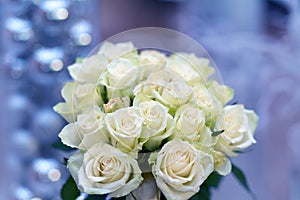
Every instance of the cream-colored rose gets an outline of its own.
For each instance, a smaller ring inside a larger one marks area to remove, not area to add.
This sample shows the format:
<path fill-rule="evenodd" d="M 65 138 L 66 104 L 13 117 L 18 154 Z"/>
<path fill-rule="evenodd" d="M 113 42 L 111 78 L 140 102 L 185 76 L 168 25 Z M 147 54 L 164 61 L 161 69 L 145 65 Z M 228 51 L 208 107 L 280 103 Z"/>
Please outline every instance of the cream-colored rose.
<path fill-rule="evenodd" d="M 58 135 L 61 139 L 64 144 L 74 148 L 77 148 L 85 150 L 87 149 L 96 143 L 100 142 L 108 143 L 109 141 L 108 134 L 104 122 L 105 115 L 99 108 L 95 106 L 88 109 L 81 114 L 77 116 L 77 121 L 69 124 L 64 127 Z"/>
<path fill-rule="evenodd" d="M 214 68 L 210 67 L 209 64 L 210 63 L 209 59 L 205 58 L 199 58 L 192 54 L 181 53 L 177 53 L 172 55 L 167 59 L 167 63 L 166 66 L 171 69 L 173 70 L 183 77 L 184 77 L 185 80 L 189 82 L 194 81 L 200 81 L 205 82 L 208 77 L 214 72 Z"/>
<path fill-rule="evenodd" d="M 191 87 L 185 82 L 181 81 L 175 81 L 167 84 L 164 88 L 161 95 L 161 98 L 157 98 L 161 101 L 167 105 L 171 106 L 172 107 L 178 107 L 188 102 L 193 96 L 193 91 Z"/>
<path fill-rule="evenodd" d="M 231 105 L 225 107 L 222 114 L 217 120 L 215 126 L 215 130 L 224 130 L 224 132 L 218 136 L 218 141 L 216 145 L 216 149 L 225 153 L 229 156 L 236 156 L 236 153 L 233 151 L 238 151 L 246 148 L 250 146 L 256 142 L 253 136 L 257 125 L 258 120 L 258 116 L 251 110 L 244 109 L 244 105 Z"/>
<path fill-rule="evenodd" d="M 219 174 L 224 176 L 228 175 L 231 171 L 232 167 L 231 162 L 226 155 L 222 152 L 217 151 L 213 151 L 214 163 L 214 168 Z"/>
<path fill-rule="evenodd" d="M 166 62 L 166 58 L 165 54 L 161 53 L 157 51 L 151 50 L 145 50 L 141 52 L 139 56 L 139 66 L 141 69 L 143 76 L 142 80 L 143 79 L 147 79 L 150 73 L 155 72 L 160 70 L 164 67 Z"/>
<path fill-rule="evenodd" d="M 62 116 L 69 122 L 75 122 L 78 114 L 80 114 L 85 108 L 96 105 L 100 107 L 103 103 L 103 101 L 100 92 L 100 88 L 97 86 L 93 84 L 80 84 L 76 82 L 70 82 L 66 83 L 62 90 L 62 97 L 64 98 L 65 102 L 58 103 L 53 109 Z"/>
<path fill-rule="evenodd" d="M 195 141 L 198 137 L 200 132 L 205 126 L 205 116 L 203 111 L 201 110 L 196 106 L 189 104 L 185 104 L 178 109 L 175 114 L 174 120 L 176 121 L 176 126 L 174 133 L 174 137 L 189 141 Z"/>
<path fill-rule="evenodd" d="M 127 108 L 122 108 L 106 115 L 105 122 L 110 135 L 112 145 L 116 147 L 122 151 L 126 153 L 131 153 L 135 156 L 139 150 L 141 150 L 143 144 L 140 139 L 142 133 L 143 123 L 143 119 L 140 115 L 139 108 L 129 107 Z"/>
<path fill-rule="evenodd" d="M 164 195 L 168 200 L 187 199 L 191 197 L 199 191 L 201 185 L 211 173 L 214 168 L 214 164 L 213 157 L 203 152 L 198 150 L 188 143 L 188 142 L 176 139 L 165 144 L 162 149 L 158 153 L 155 161 L 155 156 L 150 156 L 149 163 L 155 165 L 153 173 L 156 178 L 157 185 Z"/>
<path fill-rule="evenodd" d="M 107 71 L 106 71 L 100 75 L 99 82 L 100 84 L 106 86 L 108 98 L 120 97 L 129 96 L 131 95 L 133 88 L 136 83 L 137 79 L 139 78 L 139 74 L 138 67 L 135 65 L 129 60 L 121 58 L 118 59 L 114 60 L 107 66 Z"/>
<path fill-rule="evenodd" d="M 135 96 L 142 94 L 150 98 L 154 98 L 156 96 L 160 96 L 164 87 L 169 83 L 175 81 L 183 80 L 175 73 L 165 68 L 164 69 L 152 72 L 148 77 L 147 80 L 140 83 L 134 88 L 133 92 Z"/>
<path fill-rule="evenodd" d="M 140 94 L 144 95 L 149 98 L 154 98 L 168 107 L 177 108 L 186 103 L 193 97 L 193 92 L 192 87 L 187 84 L 182 78 L 175 73 L 167 69 L 164 69 L 159 71 L 151 73 L 146 81 L 142 82 L 135 87 L 133 91 L 134 95 L 138 95 Z"/>
<path fill-rule="evenodd" d="M 226 104 L 233 98 L 234 94 L 234 90 L 225 85 L 221 85 L 214 80 L 210 80 L 208 84 L 208 89 L 211 94 L 215 96 L 218 101 L 222 103 L 223 107 Z"/>
<path fill-rule="evenodd" d="M 69 72 L 74 81 L 76 81 L 82 83 L 87 83 L 96 84 L 99 78 L 101 73 L 105 70 L 108 63 L 107 58 L 103 55 L 93 55 L 84 59 L 83 59 L 82 63 L 76 63 L 68 67 Z"/>
<path fill-rule="evenodd" d="M 118 149 L 104 143 L 98 143 L 90 147 L 85 153 L 79 152 L 70 157 L 68 161 L 67 166 L 71 174 L 78 186 L 81 191 L 88 194 L 96 194 L 100 195 L 104 194 L 108 194 L 108 198 L 125 196 L 135 189 L 139 186 L 143 179 L 141 175 L 141 171 L 136 160 L 127 154 L 122 152 Z"/>
<path fill-rule="evenodd" d="M 100 48 L 97 54 L 104 55 L 110 61 L 116 59 L 120 57 L 125 57 L 132 56 L 132 54 L 137 54 L 137 51 L 133 43 L 131 42 L 125 42 L 113 44 L 113 43 L 106 41 L 105 41 Z"/>
<path fill-rule="evenodd" d="M 168 108 L 164 106 L 158 102 L 154 101 L 143 101 L 145 102 L 141 102 L 138 106 L 140 113 L 140 114 L 144 121 L 144 125 L 143 130 L 141 135 L 141 139 L 146 142 L 143 146 L 148 150 L 153 150 L 158 148 L 163 140 L 169 137 L 173 132 L 174 126 L 175 124 L 173 118 L 168 112 Z"/>
<path fill-rule="evenodd" d="M 199 107 L 200 109 L 204 111 L 206 119 L 206 121 L 215 121 L 215 118 L 220 114 L 222 109 L 222 105 L 215 97 L 212 92 L 209 91 L 207 87 L 204 86 L 206 85 L 197 85 L 197 86 L 193 88 L 195 93 L 195 97 L 196 103 Z"/>
<path fill-rule="evenodd" d="M 107 67 L 107 71 L 100 79 L 100 83 L 108 87 L 111 87 L 115 89 L 122 89 L 126 87 L 130 86 L 134 83 L 138 73 L 137 66 L 134 65 L 128 60 L 120 58 L 111 62 Z"/>

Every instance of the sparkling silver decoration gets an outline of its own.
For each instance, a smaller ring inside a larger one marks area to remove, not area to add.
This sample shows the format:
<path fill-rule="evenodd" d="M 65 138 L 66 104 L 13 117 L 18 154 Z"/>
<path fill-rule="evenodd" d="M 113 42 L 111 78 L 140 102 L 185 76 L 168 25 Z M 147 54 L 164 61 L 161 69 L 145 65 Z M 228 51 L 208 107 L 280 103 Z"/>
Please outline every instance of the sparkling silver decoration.
<path fill-rule="evenodd" d="M 11 123 L 17 127 L 19 127 L 23 125 L 26 121 L 30 119 L 30 114 L 35 112 L 35 107 L 29 99 L 24 95 L 19 93 L 14 93 L 16 94 L 11 94 L 8 98 L 6 104 L 10 113 L 14 116 L 14 120 Z"/>
<path fill-rule="evenodd" d="M 69 0 L 33 0 L 33 3 L 39 7 L 44 13 L 49 20 L 56 20 L 58 21 L 67 19 L 69 15 L 69 11 L 67 9 L 69 5 Z"/>
<path fill-rule="evenodd" d="M 21 130 L 16 130 L 12 135 L 12 139 L 11 143 L 14 147 L 14 150 L 17 155 L 23 160 L 30 160 L 38 156 L 39 152 L 39 145 L 35 137 L 27 130 Z"/>
<path fill-rule="evenodd" d="M 33 38 L 34 37 L 34 33 L 32 27 L 32 23 L 31 25 L 30 21 L 16 17 L 11 17 L 6 20 L 5 25 L 6 28 L 10 33 L 15 41 L 27 41 Z"/>
<path fill-rule="evenodd" d="M 70 32 L 71 33 L 69 33 L 71 37 L 74 41 L 75 44 L 79 46 L 85 46 L 89 45 L 92 41 L 91 33 L 92 31 L 92 27 L 91 23 L 85 20 L 81 20 L 77 22 L 71 27 Z"/>
<path fill-rule="evenodd" d="M 54 143 L 58 138 L 57 134 L 58 134 L 62 126 L 63 126 L 63 122 L 61 118 L 52 110 L 48 108 L 46 109 L 42 109 L 36 112 L 34 117 L 32 121 L 31 128 L 35 137 L 42 143 L 49 144 Z"/>
<path fill-rule="evenodd" d="M 27 64 L 26 60 L 22 59 L 15 59 L 12 63 L 10 67 L 10 74 L 11 78 L 15 79 L 19 79 L 23 77 L 25 72 L 26 72 Z"/>
<path fill-rule="evenodd" d="M 62 47 L 54 47 L 50 48 L 42 47 L 34 51 L 34 53 L 33 58 L 36 65 L 41 71 L 45 72 L 54 71 L 58 71 L 62 70 L 63 66 L 63 62 L 62 60 L 64 55 Z"/>
<path fill-rule="evenodd" d="M 58 195 L 61 187 L 62 186 L 62 182 L 61 177 L 62 179 L 61 168 L 61 164 L 56 161 L 57 160 L 46 158 L 38 158 L 33 161 L 31 167 L 30 165 L 29 171 L 27 175 L 27 182 L 30 188 L 32 188 L 33 193 L 39 197 L 43 199 L 51 199 L 48 197 L 54 197 Z"/>
<path fill-rule="evenodd" d="M 16 200 L 28 200 L 33 198 L 34 197 L 32 192 L 27 188 L 23 186 L 18 186 L 20 187 L 16 187 L 14 193 L 13 192 L 14 196 L 13 199 Z"/>

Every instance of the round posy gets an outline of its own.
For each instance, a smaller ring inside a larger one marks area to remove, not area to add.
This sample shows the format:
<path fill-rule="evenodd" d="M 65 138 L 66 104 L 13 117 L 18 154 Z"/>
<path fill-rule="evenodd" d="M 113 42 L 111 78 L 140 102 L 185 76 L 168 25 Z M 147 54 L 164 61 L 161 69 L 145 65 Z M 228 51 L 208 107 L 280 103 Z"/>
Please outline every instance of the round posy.
<path fill-rule="evenodd" d="M 153 173 L 156 178 L 156 182 L 159 188 L 168 200 L 183 199 L 188 199 L 199 191 L 201 185 L 212 172 L 214 168 L 214 164 L 213 157 L 203 152 L 198 150 L 189 143 L 178 139 L 174 139 L 163 146 L 163 147 L 158 153 L 156 157 L 152 156 L 149 160 L 150 164 L 154 164 Z"/>
<path fill-rule="evenodd" d="M 197 193 L 203 183 L 214 170 L 224 176 L 230 173 L 232 167 L 228 156 L 236 156 L 235 151 L 246 148 L 255 142 L 253 136 L 257 123 L 258 118 L 254 112 L 244 109 L 243 105 L 225 106 L 233 97 L 233 90 L 225 85 L 220 84 L 214 80 L 207 80 L 214 70 L 210 65 L 209 59 L 198 57 L 193 54 L 177 53 L 170 55 L 154 50 L 147 50 L 138 51 L 131 42 L 114 44 L 105 41 L 98 52 L 69 67 L 69 72 L 74 81 L 66 84 L 61 93 L 65 102 L 57 104 L 54 109 L 70 123 L 63 128 L 59 136 L 64 144 L 82 150 L 70 157 L 67 165 L 81 191 L 90 194 L 108 194 L 108 197 L 118 197 L 126 195 L 137 188 L 142 182 L 141 171 L 137 162 L 138 154 L 145 151 L 151 153 L 149 163 L 152 164 L 155 181 L 150 182 L 151 187 L 156 184 L 167 199 L 187 199 Z M 131 194 L 135 194 L 143 190 L 146 184 L 142 184 L 141 188 Z M 141 169 L 144 169 L 141 161 Z"/>
<path fill-rule="evenodd" d="M 253 111 L 245 109 L 243 105 L 229 105 L 224 108 L 222 115 L 219 116 L 216 122 L 215 130 L 224 130 L 224 132 L 218 136 L 218 141 L 216 145 L 216 149 L 221 151 L 225 153 L 229 156 L 234 156 L 238 155 L 234 152 L 244 149 L 248 147 L 256 142 L 253 136 L 257 125 L 258 117 Z"/>
<path fill-rule="evenodd" d="M 70 157 L 67 166 L 71 174 L 78 186 L 81 191 L 88 194 L 108 194 L 108 197 L 120 197 L 128 194 L 139 186 L 143 179 L 137 161 L 133 158 L 122 152 L 118 149 L 104 143 L 98 143 L 90 147 L 85 153 L 79 152 Z"/>

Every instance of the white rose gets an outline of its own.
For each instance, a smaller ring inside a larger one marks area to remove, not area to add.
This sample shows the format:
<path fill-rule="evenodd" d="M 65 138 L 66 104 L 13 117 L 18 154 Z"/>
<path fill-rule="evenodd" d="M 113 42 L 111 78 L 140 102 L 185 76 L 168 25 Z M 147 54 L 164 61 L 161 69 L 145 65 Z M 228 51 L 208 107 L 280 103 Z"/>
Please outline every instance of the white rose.
<path fill-rule="evenodd" d="M 191 197 L 199 191 L 201 185 L 211 173 L 213 170 L 214 165 L 212 156 L 205 153 L 196 149 L 190 144 L 188 142 L 175 139 L 165 144 L 162 149 L 158 152 L 156 161 L 152 159 L 156 156 L 150 156 L 149 163 L 155 165 L 153 174 L 156 178 L 156 182 L 159 188 L 168 200 L 187 199 Z"/>
<path fill-rule="evenodd" d="M 71 123 L 65 126 L 59 134 L 59 136 L 64 144 L 74 148 L 77 148 L 85 150 L 87 149 L 96 143 L 100 142 L 108 143 L 109 141 L 108 134 L 104 122 L 105 114 L 97 107 L 91 107 L 81 114 L 77 116 L 77 120 L 75 123 Z"/>
<path fill-rule="evenodd" d="M 97 54 L 102 54 L 107 57 L 109 61 L 113 60 L 120 57 L 133 56 L 130 54 L 137 54 L 136 48 L 135 47 L 132 42 L 126 42 L 113 44 L 113 43 L 106 41 L 105 41 L 100 48 Z"/>
<path fill-rule="evenodd" d="M 64 117 L 68 122 L 72 122 L 76 121 L 76 119 L 77 115 L 81 113 L 83 109 L 87 107 L 96 105 L 100 106 L 104 103 L 103 102 L 100 92 L 100 88 L 99 87 L 94 85 L 95 84 L 80 84 L 76 82 L 70 82 L 66 83 L 62 90 L 62 97 L 64 98 L 65 102 L 58 103 L 53 109 L 58 113 Z"/>
<path fill-rule="evenodd" d="M 217 120 L 215 126 L 215 130 L 224 130 L 224 132 L 218 136 L 218 141 L 216 145 L 216 149 L 225 153 L 229 156 L 236 156 L 236 153 L 233 151 L 238 151 L 246 148 L 256 142 L 253 136 L 258 122 L 258 117 L 253 111 L 244 109 L 244 105 L 231 105 L 225 107 L 221 116 Z"/>
<path fill-rule="evenodd" d="M 121 58 L 114 60 L 107 66 L 107 71 L 101 74 L 101 75 L 99 79 L 99 83 L 107 87 L 108 97 L 108 98 L 112 98 L 120 96 L 130 96 L 132 92 L 132 86 L 135 84 L 139 74 L 138 67 L 128 60 Z"/>
<path fill-rule="evenodd" d="M 151 73 L 146 81 L 144 81 L 139 84 L 134 88 L 133 92 L 135 96 L 140 94 L 144 95 L 149 98 L 154 98 L 162 103 L 168 107 L 177 108 L 186 103 L 193 97 L 193 91 L 191 87 L 179 76 L 168 69 L 164 69 L 159 71 Z"/>
<path fill-rule="evenodd" d="M 199 85 L 195 87 L 194 88 L 196 104 L 200 107 L 199 108 L 205 112 L 205 116 L 207 121 L 214 121 L 215 119 L 220 113 L 222 109 L 222 105 L 208 89 L 208 88 L 203 85 Z"/>
<path fill-rule="evenodd" d="M 175 131 L 174 137 L 189 141 L 195 141 L 197 137 L 198 137 L 200 132 L 205 126 L 205 117 L 204 112 L 197 107 L 193 105 L 187 104 L 185 104 L 178 109 L 175 114 L 174 120 L 176 121 Z"/>
<path fill-rule="evenodd" d="M 224 176 L 228 175 L 231 171 L 232 167 L 231 162 L 228 158 L 223 152 L 215 151 L 213 152 L 214 162 L 214 168 L 219 174 Z"/>
<path fill-rule="evenodd" d="M 85 153 L 79 152 L 70 157 L 67 166 L 70 172 L 78 186 L 81 191 L 88 194 L 108 194 L 108 198 L 125 196 L 135 189 L 139 186 L 143 179 L 141 175 L 141 171 L 136 160 L 130 156 L 122 152 L 118 149 L 104 143 L 97 143 L 87 150 Z"/>
<path fill-rule="evenodd" d="M 217 100 L 221 102 L 223 106 L 226 104 L 233 98 L 234 94 L 234 90 L 225 85 L 220 85 L 220 84 L 213 80 L 210 80 L 208 84 L 208 89 L 212 95 L 213 94 L 216 98 Z"/>
<path fill-rule="evenodd" d="M 171 69 L 173 70 L 183 77 L 186 81 L 190 82 L 191 81 L 206 81 L 207 78 L 214 72 L 214 68 L 210 67 L 209 64 L 209 59 L 203 58 L 199 58 L 192 54 L 181 53 L 177 53 L 172 55 L 167 59 L 167 62 L 166 66 Z"/>
<path fill-rule="evenodd" d="M 141 135 L 141 139 L 145 141 L 147 141 L 144 145 L 146 149 L 151 150 L 157 149 L 160 145 L 163 140 L 167 138 L 173 133 L 174 125 L 174 121 L 172 117 L 168 112 L 168 108 L 164 106 L 158 102 L 154 101 L 143 101 L 145 102 L 141 102 L 138 106 L 141 116 L 144 120 L 144 124 L 145 124 Z"/>
<path fill-rule="evenodd" d="M 146 79 L 149 75 L 150 73 L 155 72 L 160 70 L 164 67 L 166 62 L 166 58 L 165 54 L 161 53 L 157 51 L 151 50 L 145 50 L 141 52 L 139 56 L 140 65 L 139 65 L 142 70 L 143 75 L 143 79 Z"/>
<path fill-rule="evenodd" d="M 140 137 L 142 132 L 143 122 L 143 118 L 140 116 L 139 109 L 132 107 L 122 108 L 106 115 L 105 122 L 111 138 L 112 145 L 116 147 L 122 151 L 126 153 L 131 153 L 135 155 L 141 149 L 143 144 L 140 140 Z"/>
<path fill-rule="evenodd" d="M 133 92 L 136 97 L 138 94 L 142 94 L 150 98 L 154 98 L 156 96 L 160 96 L 161 93 L 164 87 L 169 83 L 175 81 L 183 80 L 175 73 L 165 68 L 164 69 L 152 72 L 148 77 L 147 80 L 140 83 L 134 88 Z"/>
<path fill-rule="evenodd" d="M 147 80 L 151 83 L 156 84 L 158 84 L 160 86 L 164 86 L 169 83 L 171 82 L 178 81 L 184 81 L 184 79 L 178 75 L 178 74 L 171 70 L 167 68 L 163 68 L 163 69 L 156 71 L 154 71 L 149 75 Z"/>
<path fill-rule="evenodd" d="M 93 55 L 89 57 L 84 59 L 83 59 L 82 63 L 76 63 L 68 67 L 69 72 L 72 78 L 76 81 L 82 83 L 89 83 L 96 84 L 98 80 L 101 73 L 105 70 L 108 63 L 108 62 L 105 56 L 101 55 Z"/>
<path fill-rule="evenodd" d="M 180 106 L 186 103 L 191 99 L 193 95 L 193 91 L 191 87 L 185 82 L 181 81 L 175 81 L 167 84 L 164 88 L 162 92 L 161 97 L 161 99 L 159 95 L 157 98 L 165 104 L 175 108 Z"/>

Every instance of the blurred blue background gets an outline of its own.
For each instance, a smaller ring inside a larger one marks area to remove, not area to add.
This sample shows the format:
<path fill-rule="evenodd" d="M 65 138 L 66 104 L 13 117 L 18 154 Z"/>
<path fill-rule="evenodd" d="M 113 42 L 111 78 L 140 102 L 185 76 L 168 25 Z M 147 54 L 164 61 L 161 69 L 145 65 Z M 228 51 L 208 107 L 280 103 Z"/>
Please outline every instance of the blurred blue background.
<path fill-rule="evenodd" d="M 98 43 L 119 32 L 134 28 L 151 26 L 169 28 L 185 33 L 203 45 L 215 62 L 222 75 L 224 83 L 235 89 L 235 100 L 256 111 L 260 117 L 258 129 L 255 136 L 258 141 L 251 152 L 233 159 L 234 163 L 243 169 L 255 194 L 258 199 L 280 200 L 285 199 L 296 200 L 300 199 L 300 38 L 300 0 L 250 0 L 246 1 L 232 0 L 126 0 L 1 0 L 0 5 L 0 50 L 1 54 L 0 65 L 0 147 L 1 152 L 0 179 L 0 199 L 17 200 L 60 199 L 59 192 L 68 175 L 63 162 L 63 157 L 68 157 L 68 153 L 63 153 L 52 148 L 51 144 L 58 141 L 57 134 L 65 124 L 64 120 L 52 111 L 52 106 L 61 101 L 60 92 L 61 87 L 69 78 L 66 67 L 78 57 L 87 55 Z M 224 180 L 219 188 L 213 192 L 213 200 L 229 199 L 236 200 L 252 198 L 230 174 Z"/>

